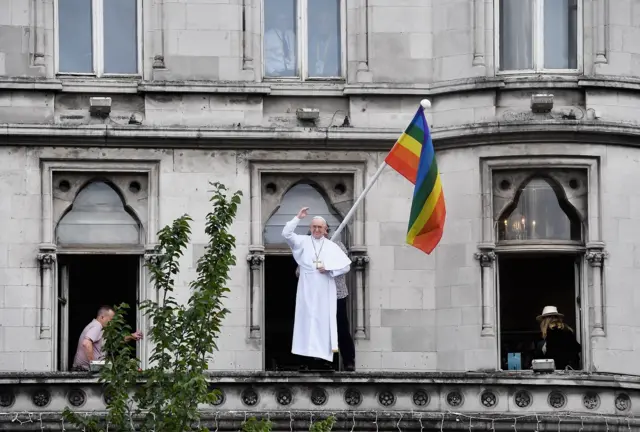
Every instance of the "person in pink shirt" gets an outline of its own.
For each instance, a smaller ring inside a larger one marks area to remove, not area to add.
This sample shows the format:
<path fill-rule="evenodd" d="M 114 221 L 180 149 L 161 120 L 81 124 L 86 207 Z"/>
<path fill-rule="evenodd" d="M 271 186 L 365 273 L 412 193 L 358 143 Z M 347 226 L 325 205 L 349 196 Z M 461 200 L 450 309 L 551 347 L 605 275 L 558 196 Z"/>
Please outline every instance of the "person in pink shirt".
<path fill-rule="evenodd" d="M 99 308 L 96 318 L 91 321 L 83 330 L 79 339 L 77 348 L 72 367 L 72 371 L 89 371 L 91 362 L 96 361 L 103 360 L 105 356 L 103 349 L 104 343 L 103 334 L 105 326 L 113 319 L 115 312 L 113 308 L 109 306 L 103 306 Z M 132 340 L 140 340 L 143 336 L 142 332 L 138 331 L 124 338 L 126 343 Z"/>

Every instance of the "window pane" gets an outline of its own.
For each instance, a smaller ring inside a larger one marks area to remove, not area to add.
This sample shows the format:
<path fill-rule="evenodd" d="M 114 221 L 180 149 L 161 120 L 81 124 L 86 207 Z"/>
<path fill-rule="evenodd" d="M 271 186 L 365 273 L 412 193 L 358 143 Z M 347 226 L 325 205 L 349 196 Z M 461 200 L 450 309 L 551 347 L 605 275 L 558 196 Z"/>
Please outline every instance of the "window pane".
<path fill-rule="evenodd" d="M 298 184 L 290 189 L 284 196 L 280 206 L 276 212 L 270 218 L 265 225 L 264 234 L 264 245 L 274 244 L 279 245 L 286 243 L 281 234 L 285 224 L 296 216 L 301 207 L 310 207 L 310 215 L 299 224 L 295 232 L 301 235 L 306 235 L 309 231 L 309 225 L 313 216 L 321 216 L 326 220 L 331 230 L 335 230 L 341 222 L 338 217 L 335 211 L 329 207 L 323 196 L 313 186 L 306 184 Z M 337 237 L 346 245 L 345 230 Z"/>
<path fill-rule="evenodd" d="M 58 4 L 59 60 L 59 71 L 65 73 L 93 73 L 92 29 L 92 0 L 59 0 Z"/>
<path fill-rule="evenodd" d="M 560 201 L 555 191 L 545 179 L 538 178 L 530 181 L 521 192 L 516 208 L 506 217 L 501 218 L 499 222 L 499 240 L 581 240 L 581 224 L 571 205 L 564 201 Z"/>
<path fill-rule="evenodd" d="M 547 69 L 577 69 L 577 4 L 576 0 L 544 0 L 544 67 Z"/>
<path fill-rule="evenodd" d="M 80 244 L 97 244 L 101 245 L 112 244 L 140 244 L 139 224 L 130 214 L 125 211 L 124 204 L 120 197 L 112 187 L 102 182 L 96 182 L 90 184 L 79 192 L 73 203 L 72 208 L 62 219 L 58 225 L 56 235 L 58 243 L 67 245 Z"/>
<path fill-rule="evenodd" d="M 534 0 L 500 0 L 500 66 L 501 70 L 522 70 L 533 69 L 533 4 Z"/>
<path fill-rule="evenodd" d="M 264 48 L 265 76 L 270 77 L 294 77 L 298 76 L 297 36 L 297 28 L 296 23 L 297 17 L 296 0 L 264 0 L 264 26 L 265 30 L 264 39 Z"/>
<path fill-rule="evenodd" d="M 341 76 L 341 37 L 340 14 L 340 0 L 308 0 L 308 64 L 310 77 L 337 77 Z"/>
<path fill-rule="evenodd" d="M 137 67 L 137 51 L 138 47 L 137 28 L 137 0 L 104 0 L 104 72 L 115 74 L 135 74 L 138 72 Z"/>

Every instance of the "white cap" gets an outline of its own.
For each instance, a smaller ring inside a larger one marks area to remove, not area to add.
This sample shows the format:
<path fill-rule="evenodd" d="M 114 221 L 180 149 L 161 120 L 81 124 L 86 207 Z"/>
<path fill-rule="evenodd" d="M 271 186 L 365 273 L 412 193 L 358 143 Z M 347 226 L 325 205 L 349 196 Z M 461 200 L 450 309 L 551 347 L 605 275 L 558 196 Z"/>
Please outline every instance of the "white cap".
<path fill-rule="evenodd" d="M 316 219 L 322 220 L 325 224 L 326 225 L 328 225 L 326 219 L 321 216 L 315 216 L 311 219 L 313 220 L 317 220 Z"/>
<path fill-rule="evenodd" d="M 423 99 L 422 101 L 421 99 L 420 105 L 421 105 L 423 109 L 427 109 L 431 107 L 431 102 L 427 99 Z"/>

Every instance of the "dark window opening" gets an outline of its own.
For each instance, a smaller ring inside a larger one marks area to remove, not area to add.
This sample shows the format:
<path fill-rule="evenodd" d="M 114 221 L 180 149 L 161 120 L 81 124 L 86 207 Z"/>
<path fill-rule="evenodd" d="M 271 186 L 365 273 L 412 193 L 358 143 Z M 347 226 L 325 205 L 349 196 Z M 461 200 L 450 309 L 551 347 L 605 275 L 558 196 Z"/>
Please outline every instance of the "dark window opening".
<path fill-rule="evenodd" d="M 549 253 L 541 255 L 503 254 L 499 256 L 499 304 L 501 345 L 500 349 L 501 369 L 530 369 L 537 343 L 542 339 L 539 325 L 536 319 L 544 307 L 549 305 L 556 306 L 564 316 L 564 322 L 573 329 L 579 342 L 579 322 L 576 318 L 577 292 L 577 273 L 579 268 L 576 264 L 576 256 L 570 254 Z"/>
<path fill-rule="evenodd" d="M 67 255 L 60 257 L 58 311 L 60 324 L 58 328 L 59 348 L 59 360 L 60 370 L 70 370 L 72 366 L 78 344 L 79 338 L 83 330 L 96 316 L 99 306 L 108 305 L 114 307 L 122 303 L 127 303 L 129 307 L 126 318 L 133 331 L 136 331 L 138 298 L 139 257 L 130 255 Z M 134 347 L 136 342 L 131 342 Z"/>
<path fill-rule="evenodd" d="M 338 370 L 338 355 L 336 354 L 332 363 L 292 354 L 291 350 L 293 337 L 297 284 L 298 280 L 295 273 L 297 265 L 291 255 L 267 255 L 265 259 L 265 354 L 265 370 L 270 371 L 298 371 L 303 370 L 322 371 Z"/>

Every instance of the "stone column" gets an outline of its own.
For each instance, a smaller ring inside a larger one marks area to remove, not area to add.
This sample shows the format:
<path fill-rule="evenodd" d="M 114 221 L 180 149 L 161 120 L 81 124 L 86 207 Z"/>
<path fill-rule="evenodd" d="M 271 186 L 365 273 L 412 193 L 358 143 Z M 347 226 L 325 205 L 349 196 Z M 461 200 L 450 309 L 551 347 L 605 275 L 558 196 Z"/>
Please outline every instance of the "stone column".
<path fill-rule="evenodd" d="M 43 0 L 32 0 L 33 13 L 31 15 L 31 31 L 33 55 L 32 58 L 33 66 L 41 67 L 45 65 L 45 57 L 44 35 L 45 31 L 44 26 L 44 9 Z"/>
<path fill-rule="evenodd" d="M 592 337 L 601 337 L 605 336 L 604 325 L 604 308 L 603 301 L 604 297 L 603 274 L 604 268 L 603 264 L 608 255 L 604 250 L 604 244 L 599 242 L 587 244 L 587 252 L 585 257 L 590 266 L 591 279 L 592 283 L 593 304 L 591 306 L 593 309 Z"/>
<path fill-rule="evenodd" d="M 253 60 L 253 22 L 253 0 L 243 0 L 243 10 L 242 12 L 244 24 L 243 39 L 243 69 L 246 70 L 253 71 L 254 67 Z"/>
<path fill-rule="evenodd" d="M 474 56 L 472 64 L 474 66 L 485 66 L 485 4 L 484 0 L 474 0 L 473 6 L 474 24 Z"/>
<path fill-rule="evenodd" d="M 39 298 L 40 296 L 39 315 L 39 337 L 42 339 L 51 339 L 51 333 L 52 301 L 55 272 L 55 266 L 57 259 L 55 245 L 41 245 L 37 258 L 39 263 L 41 280 Z"/>
<path fill-rule="evenodd" d="M 359 7 L 355 10 L 357 14 L 357 34 L 356 38 L 357 46 L 357 57 L 358 63 L 356 77 L 358 82 L 372 82 L 372 77 L 369 68 L 369 15 L 369 0 L 360 0 Z"/>
<path fill-rule="evenodd" d="M 599 64 L 607 64 L 606 51 L 606 36 L 605 32 L 607 28 L 606 23 L 607 0 L 594 0 L 592 4 L 592 10 L 594 21 L 594 27 L 595 33 L 594 37 L 595 51 L 595 58 L 594 63 Z"/>
<path fill-rule="evenodd" d="M 355 272 L 354 283 L 354 291 L 356 298 L 355 325 L 355 339 L 366 339 L 368 336 L 366 320 L 366 315 L 367 311 L 366 304 L 366 296 L 368 295 L 366 271 L 370 259 L 366 254 L 365 248 L 352 248 L 351 252 L 352 268 Z"/>
<path fill-rule="evenodd" d="M 262 303 L 261 301 L 263 289 L 263 272 L 265 256 L 263 248 L 258 248 L 251 251 L 246 258 L 250 268 L 250 315 L 249 313 L 250 321 L 249 325 L 250 331 L 249 339 L 261 339 L 261 319 Z"/>
<path fill-rule="evenodd" d="M 153 69 L 165 69 L 164 36 L 164 0 L 155 0 L 154 14 L 155 16 L 155 29 L 153 43 L 154 56 Z"/>
<path fill-rule="evenodd" d="M 493 245 L 479 245 L 480 251 L 474 254 L 474 258 L 479 261 L 481 269 L 482 297 L 482 327 L 481 336 L 495 336 L 495 324 L 494 320 L 495 302 L 495 277 L 494 264 L 496 257 Z"/>

